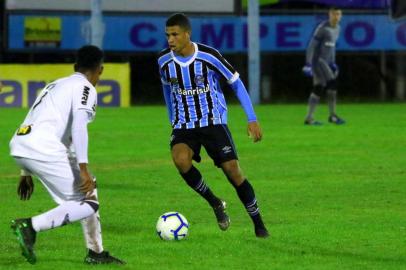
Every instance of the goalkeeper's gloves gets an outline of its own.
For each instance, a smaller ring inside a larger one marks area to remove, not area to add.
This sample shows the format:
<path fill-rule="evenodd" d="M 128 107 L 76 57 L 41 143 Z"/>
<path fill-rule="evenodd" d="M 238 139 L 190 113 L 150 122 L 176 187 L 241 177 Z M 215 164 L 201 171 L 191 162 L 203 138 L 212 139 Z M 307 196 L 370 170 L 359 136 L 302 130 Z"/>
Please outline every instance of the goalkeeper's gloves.
<path fill-rule="evenodd" d="M 337 64 L 335 63 L 330 63 L 329 66 L 332 71 L 336 77 L 337 75 L 338 77 L 339 72 L 339 68 Z"/>
<path fill-rule="evenodd" d="M 302 69 L 303 72 L 306 77 L 312 77 L 313 75 L 312 67 L 311 64 L 307 63 Z"/>

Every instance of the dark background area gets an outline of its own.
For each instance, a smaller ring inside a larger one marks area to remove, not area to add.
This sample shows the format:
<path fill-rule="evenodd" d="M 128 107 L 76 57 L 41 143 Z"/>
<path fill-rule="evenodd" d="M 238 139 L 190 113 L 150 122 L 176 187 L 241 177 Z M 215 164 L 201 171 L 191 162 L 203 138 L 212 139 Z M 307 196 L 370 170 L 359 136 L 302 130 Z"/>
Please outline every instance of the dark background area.
<path fill-rule="evenodd" d="M 349 102 L 364 102 L 395 101 L 395 82 L 399 58 L 405 58 L 404 53 L 400 52 L 382 52 L 378 51 L 357 53 L 353 52 L 343 52 L 337 51 L 337 63 L 340 67 L 339 86 L 339 93 L 340 99 Z M 281 103 L 304 102 L 307 98 L 312 86 L 311 79 L 304 77 L 301 70 L 305 60 L 305 52 L 277 53 L 266 52 L 261 54 L 261 74 L 262 78 L 266 77 L 269 81 L 269 87 L 261 87 L 261 92 L 270 91 L 269 96 L 262 94 L 261 103 Z M 106 52 L 105 62 L 129 62 L 131 71 L 131 104 L 159 104 L 163 102 L 162 94 L 155 53 Z M 4 1 L 0 1 L 1 31 L 0 63 L 74 63 L 74 51 L 52 52 L 39 52 L 33 51 L 29 52 L 9 51 L 5 40 L 7 16 L 4 11 Z M 289 3 L 266 6 L 261 7 L 261 15 L 279 14 L 316 13 L 325 13 L 327 6 L 312 4 L 297 1 Z M 248 88 L 247 59 L 247 54 L 223 54 L 237 70 Z M 232 102 L 236 100 L 231 90 L 224 86 L 224 92 Z M 362 12 L 359 10 L 344 10 L 344 14 Z M 245 11 L 239 6 L 239 15 L 244 15 Z M 366 12 L 371 13 L 384 11 L 369 10 Z M 382 85 L 386 86 L 386 92 L 382 93 Z"/>

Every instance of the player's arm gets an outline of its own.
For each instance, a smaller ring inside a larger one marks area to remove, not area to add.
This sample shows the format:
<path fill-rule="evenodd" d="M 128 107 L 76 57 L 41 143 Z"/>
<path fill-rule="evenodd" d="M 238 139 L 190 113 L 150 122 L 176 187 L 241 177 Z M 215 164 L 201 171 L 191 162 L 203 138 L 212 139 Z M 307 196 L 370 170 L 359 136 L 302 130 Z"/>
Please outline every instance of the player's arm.
<path fill-rule="evenodd" d="M 30 173 L 24 169 L 21 169 L 20 181 L 18 186 L 17 193 L 20 197 L 21 200 L 29 200 L 34 191 L 34 184 L 32 180 L 32 177 Z"/>
<path fill-rule="evenodd" d="M 257 119 L 251 100 L 245 87 L 241 79 L 239 78 L 232 83 L 230 85 L 240 102 L 247 117 L 248 124 L 247 131 L 248 135 L 252 138 L 254 142 L 260 141 L 262 138 L 262 131 Z"/>
<path fill-rule="evenodd" d="M 170 123 L 174 122 L 173 121 L 172 103 L 171 96 L 171 89 L 170 84 L 167 79 L 164 72 L 160 66 L 159 70 L 162 87 L 164 98 L 167 109 L 167 111 Z M 158 64 L 159 66 L 159 62 L 158 60 Z"/>
<path fill-rule="evenodd" d="M 80 168 L 80 177 L 82 181 L 80 187 L 81 191 L 85 193 L 92 192 L 94 188 L 94 182 L 88 169 L 88 137 L 87 124 L 91 121 L 91 117 L 92 117 L 88 111 L 81 109 L 73 112 L 72 133 L 72 141 L 75 149 L 76 157 L 78 163 Z"/>
<path fill-rule="evenodd" d="M 172 103 L 171 96 L 171 89 L 170 85 L 163 82 L 162 81 L 162 85 L 163 93 L 166 105 L 169 119 L 170 123 L 174 122 L 173 121 Z"/>
<path fill-rule="evenodd" d="M 313 61 L 314 56 L 315 52 L 320 45 L 321 41 L 322 43 L 323 35 L 323 27 L 319 26 L 318 26 L 314 32 L 310 41 L 307 48 L 306 53 L 306 62 L 311 64 Z"/>

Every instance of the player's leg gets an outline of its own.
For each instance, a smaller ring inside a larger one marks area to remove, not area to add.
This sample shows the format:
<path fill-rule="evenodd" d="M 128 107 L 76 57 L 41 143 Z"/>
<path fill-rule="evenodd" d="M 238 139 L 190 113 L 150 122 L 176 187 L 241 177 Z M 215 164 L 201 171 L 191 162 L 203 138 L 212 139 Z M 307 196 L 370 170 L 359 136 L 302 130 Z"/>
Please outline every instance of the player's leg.
<path fill-rule="evenodd" d="M 345 124 L 345 120 L 344 120 L 338 116 L 336 112 L 337 92 L 337 82 L 335 78 L 333 78 L 327 82 L 326 88 L 327 92 L 327 99 L 329 111 L 329 116 L 328 121 L 331 123 L 337 124 L 338 125 Z"/>
<path fill-rule="evenodd" d="M 87 196 L 80 191 L 79 188 L 81 182 L 76 162 L 72 167 L 72 161 L 50 162 L 44 162 L 22 158 L 16 161 L 24 168 L 26 168 L 39 178 L 58 206 L 46 212 L 28 219 L 31 223 L 31 227 L 36 233 L 55 228 L 77 221 L 82 220 L 97 213 L 99 205 L 97 198 L 92 194 Z"/>
<path fill-rule="evenodd" d="M 220 211 L 217 209 L 221 208 L 225 208 L 225 202 L 224 202 L 216 196 L 213 193 L 204 180 L 201 174 L 197 168 L 193 166 L 192 160 L 200 161 L 199 151 L 200 153 L 200 144 L 195 136 L 196 136 L 195 131 L 174 130 L 172 134 L 171 149 L 172 159 L 180 174 L 187 184 L 209 203 L 216 213 L 216 216 L 219 226 L 222 230 L 226 230 L 229 225 L 229 219 L 224 210 Z"/>
<path fill-rule="evenodd" d="M 245 207 L 247 212 L 251 218 L 254 224 L 256 236 L 259 237 L 265 238 L 269 236 L 269 234 L 263 222 L 258 205 L 254 190 L 248 179 L 244 177 L 240 168 L 238 160 L 234 159 L 222 163 L 221 167 L 230 182 L 234 187 L 241 201 Z"/>
<path fill-rule="evenodd" d="M 239 166 L 237 152 L 230 132 L 227 125 L 215 125 L 214 127 L 210 128 L 203 138 L 207 138 L 204 144 L 206 151 L 213 160 L 216 166 L 221 168 L 226 176 L 235 188 L 240 199 L 254 223 L 257 237 L 267 237 L 268 233 L 263 223 L 256 200 L 254 191 L 249 181 L 243 176 Z"/>
<path fill-rule="evenodd" d="M 23 158 L 15 158 L 17 163 L 23 168 L 31 172 L 39 178 L 53 198 L 59 205 L 56 207 L 44 213 L 31 218 L 17 219 L 12 221 L 12 226 L 17 236 L 24 255 L 30 263 L 35 263 L 36 260 L 34 251 L 35 237 L 38 232 L 62 226 L 75 221 L 80 220 L 92 214 L 97 211 L 98 205 L 97 201 L 85 199 L 83 195 L 77 196 L 70 190 L 73 185 L 73 176 L 68 161 L 64 162 L 45 162 Z"/>
<path fill-rule="evenodd" d="M 319 65 L 315 65 L 313 68 L 313 89 L 309 97 L 308 102 L 308 108 L 306 117 L 304 123 L 306 125 L 322 125 L 322 123 L 316 120 L 314 120 L 314 114 L 318 105 L 320 101 L 320 98 L 324 90 L 324 87 L 325 83 L 322 71 Z"/>
<path fill-rule="evenodd" d="M 319 64 L 320 68 L 320 72 L 323 79 L 326 83 L 325 85 L 325 89 L 327 93 L 327 100 L 329 112 L 328 122 L 333 123 L 340 125 L 340 124 L 344 124 L 346 122 L 344 120 L 337 116 L 336 111 L 337 89 L 337 71 L 334 71 L 326 61 L 322 60 L 320 60 Z"/>

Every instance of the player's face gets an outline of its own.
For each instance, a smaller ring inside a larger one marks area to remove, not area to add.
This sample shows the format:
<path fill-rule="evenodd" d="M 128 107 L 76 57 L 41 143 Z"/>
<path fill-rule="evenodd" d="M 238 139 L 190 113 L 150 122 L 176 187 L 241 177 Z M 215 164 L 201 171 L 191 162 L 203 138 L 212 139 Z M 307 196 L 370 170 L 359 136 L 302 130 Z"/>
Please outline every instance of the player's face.
<path fill-rule="evenodd" d="M 178 54 L 182 54 L 182 52 L 187 46 L 190 42 L 190 32 L 186 31 L 182 28 L 178 26 L 168 26 L 170 27 L 166 27 L 166 35 L 168 43 L 169 48 L 173 51 Z"/>
<path fill-rule="evenodd" d="M 329 13 L 329 20 L 332 25 L 335 26 L 340 23 L 342 16 L 342 11 L 340 10 L 331 10 Z"/>

